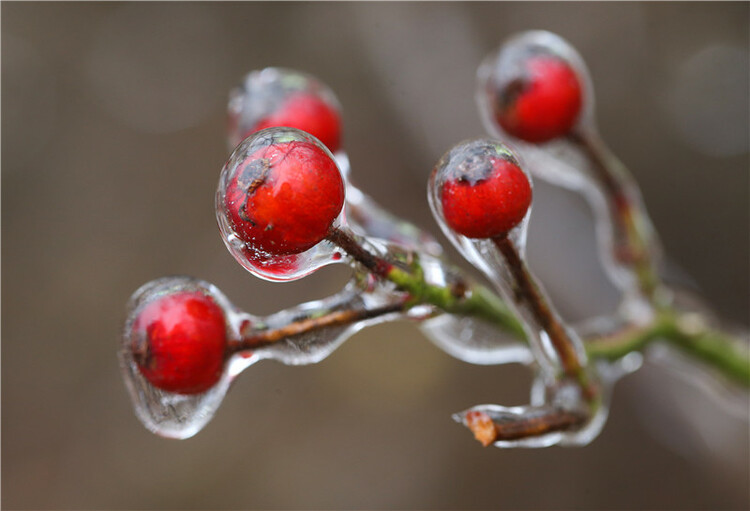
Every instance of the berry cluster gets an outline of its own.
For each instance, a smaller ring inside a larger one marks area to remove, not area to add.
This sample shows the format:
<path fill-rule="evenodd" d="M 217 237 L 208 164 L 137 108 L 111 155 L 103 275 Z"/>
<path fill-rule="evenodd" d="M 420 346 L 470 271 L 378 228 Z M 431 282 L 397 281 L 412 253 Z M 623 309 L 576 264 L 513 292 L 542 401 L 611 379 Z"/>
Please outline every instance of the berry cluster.
<path fill-rule="evenodd" d="M 485 445 L 512 446 L 583 445 L 595 438 L 606 420 L 610 388 L 618 378 L 638 368 L 639 352 L 651 340 L 663 340 L 746 386 L 750 384 L 742 353 L 720 332 L 704 328 L 686 330 L 679 306 L 655 270 L 656 240 L 634 184 L 599 139 L 593 126 L 590 81 L 580 57 L 564 40 L 546 32 L 528 32 L 510 39 L 478 69 L 479 107 L 491 138 L 467 141 L 454 146 L 438 162 L 429 178 L 428 199 L 437 222 L 463 256 L 482 271 L 497 292 L 480 285 L 444 260 L 442 247 L 427 233 L 385 211 L 351 183 L 349 161 L 341 143 L 341 117 L 337 101 L 329 89 L 309 75 L 274 67 L 251 73 L 230 96 L 230 143 L 234 148 L 221 173 L 216 198 L 216 214 L 223 241 L 238 262 L 257 277 L 277 281 L 297 280 L 328 264 L 349 264 L 353 270 L 351 281 L 339 294 L 261 319 L 237 309 L 211 284 L 186 277 L 164 278 L 142 286 L 131 299 L 120 355 L 137 414 L 148 428 L 164 436 L 186 438 L 198 432 L 213 415 L 237 374 L 267 357 L 289 364 L 318 363 L 363 325 L 405 317 L 415 318 L 430 341 L 459 359 L 478 364 L 526 363 L 536 374 L 530 406 L 481 405 L 455 415 Z M 559 182 L 575 182 L 594 205 L 605 201 L 608 210 L 599 213 L 602 259 L 623 291 L 623 304 L 602 329 L 583 336 L 560 317 L 525 261 L 525 241 L 533 194 L 530 173 Z M 556 156 L 559 145 L 581 153 L 587 163 L 583 170 Z M 584 178 L 572 181 L 558 174 L 573 173 Z M 534 156 L 528 168 L 523 162 L 526 154 Z"/>

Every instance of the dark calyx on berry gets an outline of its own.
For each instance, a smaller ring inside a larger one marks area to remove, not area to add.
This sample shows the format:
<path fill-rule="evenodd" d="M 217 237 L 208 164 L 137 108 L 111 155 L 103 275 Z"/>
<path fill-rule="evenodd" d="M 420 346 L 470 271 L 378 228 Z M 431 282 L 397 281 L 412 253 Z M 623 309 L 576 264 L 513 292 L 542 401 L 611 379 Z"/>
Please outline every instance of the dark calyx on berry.
<path fill-rule="evenodd" d="M 486 147 L 479 146 L 455 150 L 458 154 L 452 155 L 445 169 L 441 192 L 441 203 L 444 217 L 449 227 L 459 234 L 471 238 L 479 239 L 504 237 L 523 220 L 531 204 L 532 192 L 530 183 L 524 172 L 512 161 Z"/>
<path fill-rule="evenodd" d="M 246 246 L 261 256 L 297 254 L 309 249 L 326 237 L 334 221 L 342 210 L 344 202 L 344 184 L 336 164 L 326 151 L 312 142 L 304 141 L 276 142 L 253 153 L 242 162 L 228 184 L 223 202 L 233 229 Z"/>
<path fill-rule="evenodd" d="M 498 93 L 494 107 L 496 119 L 505 131 L 515 137 L 528 142 L 537 143 L 545 142 L 568 134 L 577 122 L 582 106 L 582 90 L 577 73 L 569 64 L 557 57 L 549 55 L 533 55 L 523 65 L 523 74 L 510 81 Z"/>
<path fill-rule="evenodd" d="M 209 297 L 199 292 L 185 292 L 161 296 L 148 303 L 138 315 L 133 324 L 131 348 L 134 360 L 141 374 L 155 387 L 167 391 L 182 394 L 196 394 L 208 390 L 218 382 L 222 374 L 226 352 L 227 338 L 225 317 L 222 309 Z"/>
<path fill-rule="evenodd" d="M 306 132 L 312 135 L 322 142 L 332 153 L 340 149 L 341 123 L 337 109 L 316 94 L 304 92 L 298 92 L 290 95 L 281 103 L 278 109 L 260 120 L 246 136 L 259 130 L 274 127 L 292 127 Z"/>

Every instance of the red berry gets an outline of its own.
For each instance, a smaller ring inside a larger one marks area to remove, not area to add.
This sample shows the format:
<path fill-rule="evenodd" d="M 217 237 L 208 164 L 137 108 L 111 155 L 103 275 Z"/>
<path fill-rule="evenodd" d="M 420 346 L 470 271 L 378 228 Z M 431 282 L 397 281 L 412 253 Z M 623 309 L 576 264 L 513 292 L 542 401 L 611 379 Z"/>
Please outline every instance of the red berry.
<path fill-rule="evenodd" d="M 274 127 L 291 127 L 307 132 L 320 140 L 330 151 L 334 152 L 338 150 L 340 146 L 341 123 L 337 110 L 317 95 L 310 93 L 298 92 L 285 99 L 279 109 L 260 120 L 244 137 L 262 129 Z"/>
<path fill-rule="evenodd" d="M 201 293 L 187 291 L 160 297 L 148 303 L 135 319 L 132 329 L 132 350 L 134 359 L 142 375 L 155 387 L 167 391 L 182 394 L 197 394 L 207 390 L 217 383 L 222 374 L 227 340 L 224 312 L 212 299 Z"/>
<path fill-rule="evenodd" d="M 569 133 L 577 120 L 582 106 L 582 95 L 581 86 L 576 73 L 566 62 L 551 56 L 537 56 L 529 59 L 525 64 L 525 75 L 510 82 L 500 93 L 497 101 L 495 113 L 497 120 L 504 130 L 515 137 L 533 143 L 545 142 Z"/>
<path fill-rule="evenodd" d="M 503 237 L 523 220 L 531 204 L 532 190 L 528 178 L 518 166 L 511 162 L 498 156 L 490 156 L 479 161 L 471 159 L 464 164 L 455 166 L 442 185 L 441 200 L 444 218 L 449 226 L 457 233 L 470 238 L 488 238 Z"/>
<path fill-rule="evenodd" d="M 278 142 L 258 150 L 241 162 L 228 181 L 224 198 L 224 206 L 233 230 L 246 244 L 260 256 L 297 254 L 309 249 L 325 238 L 332 224 L 342 210 L 344 202 L 344 183 L 335 162 L 326 151 L 314 143 L 306 141 Z"/>

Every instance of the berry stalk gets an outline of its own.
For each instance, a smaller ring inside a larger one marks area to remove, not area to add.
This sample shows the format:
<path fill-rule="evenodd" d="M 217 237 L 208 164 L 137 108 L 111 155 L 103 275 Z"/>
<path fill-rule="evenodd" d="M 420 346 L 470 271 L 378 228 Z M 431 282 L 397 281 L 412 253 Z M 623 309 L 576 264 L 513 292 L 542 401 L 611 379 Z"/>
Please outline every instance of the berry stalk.
<path fill-rule="evenodd" d="M 505 260 L 514 282 L 518 301 L 528 307 L 539 325 L 548 335 L 565 374 L 577 381 L 588 401 L 594 401 L 598 393 L 595 386 L 587 375 L 585 368 L 585 361 L 581 360 L 576 345 L 566 331 L 556 314 L 550 307 L 513 243 L 508 237 L 497 237 L 492 240 Z"/>
<path fill-rule="evenodd" d="M 573 130 L 568 136 L 568 140 L 581 149 L 591 165 L 613 211 L 612 217 L 615 224 L 616 239 L 615 256 L 616 260 L 632 268 L 636 276 L 641 293 L 652 303 L 659 305 L 658 291 L 662 284 L 655 268 L 653 259 L 649 249 L 649 234 L 646 230 L 649 222 L 645 212 L 633 199 L 627 188 L 623 167 L 615 168 L 604 153 L 605 149 L 589 135 Z"/>

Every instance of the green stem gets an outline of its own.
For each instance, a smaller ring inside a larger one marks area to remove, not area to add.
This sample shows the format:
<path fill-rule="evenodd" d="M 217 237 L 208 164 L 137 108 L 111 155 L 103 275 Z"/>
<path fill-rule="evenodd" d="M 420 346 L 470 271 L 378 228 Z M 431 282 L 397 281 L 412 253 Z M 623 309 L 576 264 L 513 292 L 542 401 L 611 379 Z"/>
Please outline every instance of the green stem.
<path fill-rule="evenodd" d="M 648 326 L 627 329 L 613 337 L 591 339 L 584 343 L 588 356 L 593 359 L 617 360 L 632 352 L 643 350 L 648 344 L 658 341 L 668 342 L 687 355 L 710 366 L 729 379 L 750 389 L 750 367 L 746 350 L 741 349 L 735 339 L 719 331 L 706 329 L 693 330 L 681 326 L 681 316 L 669 311 L 661 314 Z M 501 299 L 486 287 L 473 283 L 467 285 L 466 292 L 458 294 L 449 288 L 426 283 L 420 273 L 410 273 L 393 266 L 383 276 L 410 294 L 414 303 L 429 303 L 449 313 L 478 317 L 495 325 L 521 342 L 528 343 L 523 326 Z"/>
<path fill-rule="evenodd" d="M 482 319 L 496 326 L 523 342 L 527 340 L 523 326 L 520 322 L 500 298 L 485 287 L 475 283 L 463 283 L 459 290 L 426 283 L 420 274 L 415 275 L 393 266 L 386 272 L 386 278 L 411 295 L 413 301 L 417 303 L 429 303 L 449 313 L 472 316 Z"/>
<path fill-rule="evenodd" d="M 587 354 L 593 358 L 616 360 L 631 352 L 643 350 L 650 342 L 665 341 L 692 358 L 700 361 L 716 370 L 728 379 L 750 389 L 750 364 L 747 348 L 742 346 L 737 340 L 719 331 L 705 328 L 691 328 L 685 326 L 685 318 L 674 313 L 666 312 L 660 314 L 652 323 L 645 327 L 628 329 L 614 336 L 592 340 L 586 343 Z"/>
<path fill-rule="evenodd" d="M 327 236 L 329 240 L 344 250 L 354 259 L 374 274 L 392 282 L 410 295 L 412 304 L 426 303 L 433 305 L 449 313 L 473 316 L 487 321 L 522 341 L 526 342 L 526 335 L 522 324 L 500 298 L 486 288 L 463 278 L 449 287 L 440 286 L 426 282 L 418 262 L 413 265 L 414 272 L 403 270 L 383 258 L 368 251 L 347 231 L 340 229 L 332 229 Z"/>
<path fill-rule="evenodd" d="M 645 326 L 628 328 L 613 336 L 591 339 L 584 343 L 588 356 L 593 359 L 617 360 L 631 352 L 643 350 L 648 344 L 658 341 L 668 342 L 692 358 L 708 365 L 738 384 L 750 388 L 750 370 L 747 352 L 739 347 L 736 340 L 717 330 L 686 328 L 684 318 L 673 311 L 661 311 L 651 323 Z M 375 274 L 392 282 L 409 294 L 411 304 L 431 304 L 446 312 L 480 318 L 496 326 L 521 342 L 529 343 L 522 324 L 500 298 L 488 289 L 467 279 L 448 287 L 427 283 L 417 264 L 414 271 L 406 271 L 365 250 L 347 232 L 335 231 L 328 237 Z"/>

